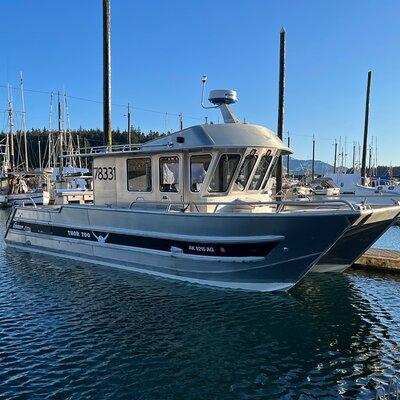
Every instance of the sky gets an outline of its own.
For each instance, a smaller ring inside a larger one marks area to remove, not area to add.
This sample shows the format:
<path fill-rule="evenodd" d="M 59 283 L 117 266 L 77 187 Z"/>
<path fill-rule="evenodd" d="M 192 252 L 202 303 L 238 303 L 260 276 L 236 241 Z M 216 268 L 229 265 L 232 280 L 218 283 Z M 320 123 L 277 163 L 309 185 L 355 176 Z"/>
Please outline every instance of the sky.
<path fill-rule="evenodd" d="M 207 89 L 237 89 L 239 101 L 233 108 L 238 117 L 252 123 L 263 125 L 275 131 L 277 123 L 279 32 L 283 26 L 287 33 L 285 136 L 289 132 L 296 158 L 311 159 L 313 134 L 316 141 L 316 158 L 333 163 L 334 139 L 347 144 L 347 165 L 351 163 L 353 142 L 362 142 L 367 72 L 372 69 L 370 135 L 377 138 L 379 164 L 400 165 L 398 129 L 400 125 L 400 23 L 400 1 L 338 0 L 333 1 L 289 0 L 228 0 L 211 1 L 165 0 L 130 1 L 124 0 L 111 0 L 112 36 L 112 70 L 113 128 L 126 128 L 126 103 L 132 106 L 132 124 L 146 132 L 150 130 L 162 131 L 179 129 L 178 114 L 183 113 L 185 126 L 202 123 L 205 116 L 216 123 L 220 119 L 217 112 L 203 110 L 200 105 L 202 74 L 208 75 Z M 19 73 L 23 70 L 28 128 L 49 126 L 50 93 L 65 92 L 69 95 L 68 108 L 72 128 L 102 128 L 102 4 L 101 0 L 2 0 L 0 4 L 0 129 L 6 129 L 7 84 L 12 85 L 17 127 L 20 122 Z"/>

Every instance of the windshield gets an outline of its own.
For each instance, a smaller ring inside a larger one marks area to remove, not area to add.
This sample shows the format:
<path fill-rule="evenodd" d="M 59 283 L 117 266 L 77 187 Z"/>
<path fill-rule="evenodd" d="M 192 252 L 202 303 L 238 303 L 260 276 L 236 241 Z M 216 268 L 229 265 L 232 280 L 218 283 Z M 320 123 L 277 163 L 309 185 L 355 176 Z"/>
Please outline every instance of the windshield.
<path fill-rule="evenodd" d="M 262 156 L 256 170 L 252 180 L 249 186 L 249 190 L 259 190 L 270 165 L 273 157 L 272 158 L 271 153 L 270 149 L 267 153 Z"/>
<path fill-rule="evenodd" d="M 237 178 L 234 183 L 233 190 L 238 190 L 243 191 L 245 188 L 255 165 L 257 161 L 258 156 L 254 154 L 250 154 L 246 156 L 239 173 Z"/>
<path fill-rule="evenodd" d="M 240 158 L 240 154 L 223 154 L 220 158 L 209 187 L 209 192 L 226 192 L 228 189 L 231 181 L 238 165 Z"/>

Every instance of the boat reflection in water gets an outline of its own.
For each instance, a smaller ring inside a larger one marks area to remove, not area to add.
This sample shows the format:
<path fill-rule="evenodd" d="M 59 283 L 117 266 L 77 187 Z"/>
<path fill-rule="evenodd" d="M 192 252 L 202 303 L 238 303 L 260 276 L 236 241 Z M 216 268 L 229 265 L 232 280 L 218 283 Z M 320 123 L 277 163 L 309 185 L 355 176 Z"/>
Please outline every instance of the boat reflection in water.
<path fill-rule="evenodd" d="M 111 392 L 114 398 L 174 398 L 197 399 L 199 393 L 205 398 L 232 399 L 238 398 L 259 399 L 299 398 L 302 393 L 309 398 L 322 398 L 326 396 L 352 398 L 372 398 L 378 379 L 386 380 L 398 367 L 400 356 L 393 344 L 399 341 L 398 322 L 384 310 L 389 308 L 400 316 L 399 304 L 394 295 L 400 289 L 400 282 L 353 274 L 315 274 L 307 277 L 288 294 L 251 293 L 231 290 L 210 290 L 202 286 L 179 283 L 174 284 L 135 273 L 110 274 L 106 266 L 95 269 L 73 262 L 9 250 L 1 267 L 0 314 L 4 316 L 12 303 L 14 317 L 2 324 L 4 337 L 11 337 L 23 327 L 20 335 L 13 340 L 0 342 L 0 353 L 9 355 L 1 366 L 10 375 L 0 385 L 5 390 L 17 390 L 23 384 L 25 390 L 34 389 L 38 396 L 56 392 L 60 398 L 69 393 L 94 392 L 100 398 L 106 398 Z M 35 356 L 35 369 L 25 360 Z M 52 385 L 46 385 L 48 375 L 52 377 Z M 377 291 L 385 301 L 377 302 Z M 52 374 L 55 362 L 58 374 Z M 10 378 L 20 376 L 16 383 Z"/>

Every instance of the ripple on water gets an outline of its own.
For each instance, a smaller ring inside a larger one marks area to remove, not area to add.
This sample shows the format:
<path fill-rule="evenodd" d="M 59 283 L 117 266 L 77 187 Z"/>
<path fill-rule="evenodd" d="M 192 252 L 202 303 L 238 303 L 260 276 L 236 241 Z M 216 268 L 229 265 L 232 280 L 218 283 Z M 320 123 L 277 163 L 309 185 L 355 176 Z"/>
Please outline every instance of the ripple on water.
<path fill-rule="evenodd" d="M 289 294 L 265 294 L 223 290 L 216 290 L 57 259 L 4 249 L 3 244 L 0 250 L 0 360 L 0 398 L 9 399 L 231 399 L 281 399 L 354 398 L 369 399 L 374 396 L 374 389 L 379 382 L 387 382 L 389 377 L 399 370 L 400 355 L 399 340 L 400 308 L 398 298 L 400 278 L 354 272 L 343 274 L 323 274 L 308 277 Z"/>

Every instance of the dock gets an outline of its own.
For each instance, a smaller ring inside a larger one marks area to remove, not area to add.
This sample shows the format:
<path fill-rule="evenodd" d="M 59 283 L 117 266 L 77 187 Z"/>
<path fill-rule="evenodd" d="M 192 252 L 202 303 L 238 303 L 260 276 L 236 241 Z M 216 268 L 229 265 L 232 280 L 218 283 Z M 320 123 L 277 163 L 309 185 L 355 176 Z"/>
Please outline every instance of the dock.
<path fill-rule="evenodd" d="M 371 248 L 355 262 L 354 267 L 359 268 L 368 269 L 372 269 L 389 272 L 394 273 L 392 272 L 400 273 L 400 251 L 392 250 L 377 248 Z"/>

